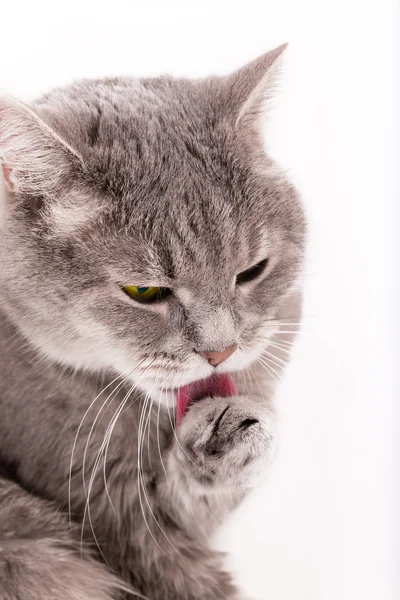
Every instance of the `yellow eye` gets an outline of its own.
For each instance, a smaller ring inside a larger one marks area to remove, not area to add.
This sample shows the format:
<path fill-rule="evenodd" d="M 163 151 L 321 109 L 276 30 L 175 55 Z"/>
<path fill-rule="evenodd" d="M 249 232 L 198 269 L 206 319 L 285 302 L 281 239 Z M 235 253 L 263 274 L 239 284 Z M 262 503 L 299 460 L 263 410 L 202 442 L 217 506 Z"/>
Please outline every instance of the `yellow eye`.
<path fill-rule="evenodd" d="M 168 292 L 169 292 L 168 288 L 154 287 L 127 286 L 126 286 L 124 286 L 123 289 L 126 294 L 138 301 L 143 302 L 149 302 L 156 301 L 164 299 Z"/>

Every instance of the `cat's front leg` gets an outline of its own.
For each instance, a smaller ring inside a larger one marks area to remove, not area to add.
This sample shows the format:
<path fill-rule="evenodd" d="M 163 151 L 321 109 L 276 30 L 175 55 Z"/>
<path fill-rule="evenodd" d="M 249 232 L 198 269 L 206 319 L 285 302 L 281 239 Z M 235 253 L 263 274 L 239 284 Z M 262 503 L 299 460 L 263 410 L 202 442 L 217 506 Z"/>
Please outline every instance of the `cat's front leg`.
<path fill-rule="evenodd" d="M 157 598 L 199 600 L 238 600 L 242 597 L 234 584 L 229 574 L 224 571 L 221 556 L 209 548 L 210 539 L 216 528 L 265 472 L 273 450 L 274 417 L 271 411 L 247 397 L 239 396 L 226 398 L 206 398 L 192 405 L 177 430 L 175 441 L 166 456 L 166 478 L 155 483 L 155 508 L 154 515 L 162 526 L 162 531 L 152 526 L 153 536 L 148 545 L 158 556 L 156 561 L 164 591 Z M 146 589 L 146 593 L 152 592 L 154 597 L 154 589 Z M 163 553 L 157 553 L 161 546 Z M 156 539 L 158 547 L 153 544 Z"/>
<path fill-rule="evenodd" d="M 141 478 L 142 485 L 140 512 L 134 521 L 128 543 L 129 553 L 121 557 L 121 571 L 144 595 L 155 600 L 241 600 L 242 596 L 224 567 L 223 556 L 211 549 L 210 540 L 216 528 L 265 471 L 273 446 L 273 415 L 267 410 L 245 396 L 225 398 L 206 398 L 192 405 L 176 430 L 172 444 L 164 450 L 164 469 L 146 469 Z M 129 531 L 128 514 L 122 530 Z"/>

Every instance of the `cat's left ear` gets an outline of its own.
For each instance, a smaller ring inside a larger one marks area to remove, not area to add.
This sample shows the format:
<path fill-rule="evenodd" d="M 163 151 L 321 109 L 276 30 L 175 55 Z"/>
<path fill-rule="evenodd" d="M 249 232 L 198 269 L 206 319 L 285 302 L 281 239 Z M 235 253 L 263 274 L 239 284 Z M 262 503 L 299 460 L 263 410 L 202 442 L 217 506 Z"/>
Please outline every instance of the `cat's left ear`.
<path fill-rule="evenodd" d="M 237 129 L 250 127 L 257 125 L 263 113 L 267 111 L 271 100 L 275 94 L 276 86 L 282 64 L 282 60 L 287 44 L 283 44 L 249 63 L 232 74 L 225 79 L 225 103 L 229 112 L 228 116 Z"/>

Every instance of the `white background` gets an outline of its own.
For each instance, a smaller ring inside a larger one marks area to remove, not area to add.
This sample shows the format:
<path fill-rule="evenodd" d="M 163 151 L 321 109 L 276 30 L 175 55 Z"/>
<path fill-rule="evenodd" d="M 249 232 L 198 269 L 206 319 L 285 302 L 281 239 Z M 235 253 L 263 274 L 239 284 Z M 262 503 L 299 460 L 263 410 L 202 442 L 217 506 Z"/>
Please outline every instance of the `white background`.
<path fill-rule="evenodd" d="M 256 491 L 220 534 L 220 546 L 232 551 L 231 562 L 246 594 L 260 600 L 398 600 L 400 554 L 398 462 L 395 447 L 400 415 L 396 404 L 395 371 L 398 354 L 396 307 L 397 216 L 395 169 L 395 118 L 396 114 L 395 77 L 397 4 L 388 0 L 318 0 L 159 2 L 96 2 L 2 3 L 0 31 L 0 88 L 26 101 L 56 85 L 81 77 L 122 74 L 147 75 L 163 72 L 192 76 L 229 72 L 284 41 L 290 42 L 278 108 L 272 114 L 266 130 L 266 143 L 272 154 L 288 167 L 304 198 L 310 222 L 309 258 L 306 270 L 306 297 L 303 333 L 279 394 L 280 436 L 278 456 L 265 488 Z"/>

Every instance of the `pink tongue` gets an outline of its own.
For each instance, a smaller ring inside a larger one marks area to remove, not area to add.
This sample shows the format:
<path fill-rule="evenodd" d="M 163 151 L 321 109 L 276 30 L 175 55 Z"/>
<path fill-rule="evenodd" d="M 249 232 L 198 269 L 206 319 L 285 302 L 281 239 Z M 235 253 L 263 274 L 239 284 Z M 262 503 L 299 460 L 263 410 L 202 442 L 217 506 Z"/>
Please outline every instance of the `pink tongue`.
<path fill-rule="evenodd" d="M 206 379 L 196 381 L 186 386 L 179 388 L 177 398 L 177 403 L 176 416 L 177 424 L 179 424 L 184 416 L 190 404 L 197 400 L 208 397 L 225 397 L 237 395 L 237 390 L 234 382 L 231 376 L 227 373 L 213 375 Z"/>

